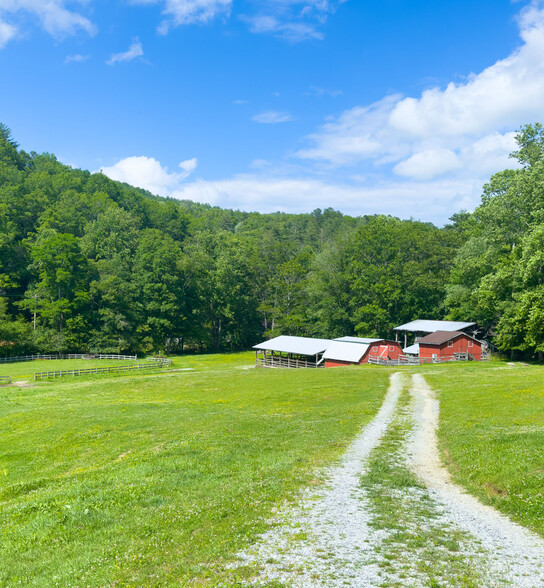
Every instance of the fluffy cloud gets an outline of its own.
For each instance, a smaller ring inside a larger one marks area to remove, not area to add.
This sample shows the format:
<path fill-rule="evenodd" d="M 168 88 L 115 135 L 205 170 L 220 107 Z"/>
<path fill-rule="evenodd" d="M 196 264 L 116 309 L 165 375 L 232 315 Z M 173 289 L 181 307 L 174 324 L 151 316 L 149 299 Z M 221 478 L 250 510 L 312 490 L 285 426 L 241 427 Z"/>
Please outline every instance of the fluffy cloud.
<path fill-rule="evenodd" d="M 290 114 L 286 112 L 268 111 L 256 115 L 252 117 L 252 121 L 264 124 L 275 124 L 287 122 L 294 120 Z"/>
<path fill-rule="evenodd" d="M 130 61 L 139 57 L 143 56 L 144 52 L 143 51 L 142 45 L 138 38 L 135 38 L 127 51 L 119 53 L 112 55 L 110 59 L 106 63 L 109 65 L 113 65 L 120 62 Z"/>
<path fill-rule="evenodd" d="M 232 4 L 232 0 L 131 0 L 133 4 L 145 5 L 146 4 L 159 4 L 163 6 L 162 13 L 166 18 L 160 24 L 158 29 L 161 34 L 166 34 L 172 26 L 176 26 L 197 23 L 205 23 L 220 15 L 229 14 Z"/>
<path fill-rule="evenodd" d="M 164 196 L 168 196 L 172 194 L 177 190 L 181 189 L 181 183 L 197 166 L 197 159 L 195 158 L 183 161 L 178 165 L 182 172 L 169 172 L 167 168 L 162 166 L 159 161 L 153 158 L 144 156 L 134 156 L 123 159 L 113 166 L 109 167 L 102 167 L 99 171 L 114 180 L 124 182 L 148 190 L 154 194 Z"/>
<path fill-rule="evenodd" d="M 26 13 L 37 18 L 43 29 L 58 40 L 70 35 L 76 34 L 80 29 L 91 35 L 96 34 L 96 27 L 89 19 L 78 13 L 65 9 L 65 0 L 0 0 L 0 48 L 17 35 L 18 29 L 17 24 L 20 17 Z M 8 23 L 5 19 L 8 15 L 12 22 Z"/>
<path fill-rule="evenodd" d="M 17 32 L 16 27 L 0 20 L 0 49 L 4 47 L 8 42 L 16 36 Z"/>
<path fill-rule="evenodd" d="M 349 165 L 370 160 L 376 165 L 391 163 L 399 175 L 420 179 L 436 177 L 456 171 L 467 170 L 484 174 L 497 169 L 497 165 L 505 161 L 514 144 L 512 131 L 523 123 L 544 119 L 544 12 L 533 3 L 519 15 L 521 46 L 510 55 L 477 74 L 471 74 L 464 83 L 451 83 L 445 88 L 432 88 L 423 92 L 420 97 L 389 96 L 369 106 L 358 106 L 342 113 L 335 121 L 326 124 L 308 138 L 312 146 L 297 152 L 300 158 L 326 162 L 332 165 Z"/>

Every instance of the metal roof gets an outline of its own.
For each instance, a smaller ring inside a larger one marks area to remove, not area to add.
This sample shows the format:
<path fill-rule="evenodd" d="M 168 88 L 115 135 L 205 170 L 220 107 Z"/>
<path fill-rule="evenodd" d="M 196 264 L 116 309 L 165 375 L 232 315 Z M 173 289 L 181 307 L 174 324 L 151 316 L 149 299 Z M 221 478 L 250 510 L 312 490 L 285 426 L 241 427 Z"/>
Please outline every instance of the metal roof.
<path fill-rule="evenodd" d="M 442 320 L 415 320 L 394 328 L 393 330 L 398 331 L 423 332 L 432 333 L 436 331 L 460 331 L 477 324 L 473 322 L 441 321 Z"/>
<path fill-rule="evenodd" d="M 377 342 L 383 341 L 383 339 L 371 338 L 366 338 L 346 336 L 344 337 L 337 338 L 333 341 L 344 342 L 363 344 L 367 344 L 366 345 Z"/>
<path fill-rule="evenodd" d="M 254 346 L 252 347 L 255 349 L 274 351 L 310 356 L 321 353 L 327 349 L 333 340 L 282 335 Z"/>
<path fill-rule="evenodd" d="M 440 345 L 457 337 L 463 335 L 471 339 L 476 340 L 471 336 L 461 332 L 455 331 L 445 331 L 441 330 L 430 334 L 420 339 L 418 343 L 423 344 Z"/>
<path fill-rule="evenodd" d="M 323 359 L 335 360 L 356 363 L 360 361 L 367 351 L 370 345 L 366 344 L 340 341 L 333 341 L 323 355 Z"/>
<path fill-rule="evenodd" d="M 409 346 L 403 349 L 403 353 L 411 355 L 419 355 L 419 345 L 420 344 L 416 343 L 414 344 Z"/>

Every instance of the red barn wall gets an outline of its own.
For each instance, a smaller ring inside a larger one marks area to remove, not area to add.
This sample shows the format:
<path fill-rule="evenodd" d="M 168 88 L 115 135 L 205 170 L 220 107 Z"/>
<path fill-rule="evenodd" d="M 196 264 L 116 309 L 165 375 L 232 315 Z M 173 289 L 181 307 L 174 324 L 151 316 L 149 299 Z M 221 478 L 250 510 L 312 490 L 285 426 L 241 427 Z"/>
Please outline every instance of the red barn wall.
<path fill-rule="evenodd" d="M 439 345 L 425 344 L 420 344 L 420 358 L 432 358 L 433 354 L 441 358 L 453 356 L 456 353 L 471 353 L 477 361 L 481 359 L 481 344 L 478 342 L 465 335 L 460 335 L 457 338 Z"/>

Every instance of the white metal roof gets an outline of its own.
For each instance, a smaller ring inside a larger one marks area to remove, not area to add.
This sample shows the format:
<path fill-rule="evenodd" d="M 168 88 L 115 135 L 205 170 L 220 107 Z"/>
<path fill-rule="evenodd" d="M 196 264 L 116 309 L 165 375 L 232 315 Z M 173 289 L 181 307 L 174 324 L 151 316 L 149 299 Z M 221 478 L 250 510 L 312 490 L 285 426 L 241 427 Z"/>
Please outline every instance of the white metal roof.
<path fill-rule="evenodd" d="M 310 356 L 315 355 L 324 351 L 329 347 L 332 341 L 328 339 L 322 339 L 282 335 L 254 346 L 252 347 L 255 349 L 274 351 Z"/>
<path fill-rule="evenodd" d="M 415 355 L 419 355 L 419 345 L 420 344 L 416 343 L 414 344 L 409 346 L 403 349 L 403 352 L 406 354 Z"/>
<path fill-rule="evenodd" d="M 400 331 L 421 332 L 432 333 L 439 330 L 444 331 L 459 331 L 476 324 L 477 323 L 471 322 L 441 321 L 440 320 L 415 320 L 394 328 L 393 330 Z"/>
<path fill-rule="evenodd" d="M 359 362 L 369 348 L 369 344 L 356 343 L 340 341 L 333 341 L 323 355 L 323 359 L 336 360 L 357 363 Z"/>
<path fill-rule="evenodd" d="M 362 344 L 366 344 L 367 345 L 373 343 L 382 341 L 384 339 L 370 338 L 366 338 L 346 336 L 334 339 L 334 341 L 354 343 Z"/>

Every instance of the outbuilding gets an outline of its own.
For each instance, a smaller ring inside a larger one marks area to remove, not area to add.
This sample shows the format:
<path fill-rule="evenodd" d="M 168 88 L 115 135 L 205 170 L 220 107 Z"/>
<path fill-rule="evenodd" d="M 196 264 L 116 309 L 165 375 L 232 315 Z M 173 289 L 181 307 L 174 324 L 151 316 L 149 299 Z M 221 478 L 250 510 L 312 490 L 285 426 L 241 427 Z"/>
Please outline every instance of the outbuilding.
<path fill-rule="evenodd" d="M 373 359 L 392 360 L 397 360 L 402 353 L 400 345 L 396 342 L 379 339 L 374 339 L 350 337 L 343 337 L 332 342 L 323 354 L 323 359 L 325 367 L 337 367 L 341 366 L 367 363 Z"/>
<path fill-rule="evenodd" d="M 256 351 L 256 365 L 266 367 L 286 367 L 290 368 L 307 367 L 318 367 L 321 362 L 323 353 L 331 344 L 333 340 L 283 335 L 253 346 Z"/>
<path fill-rule="evenodd" d="M 473 337 L 463 332 L 457 331 L 449 331 L 439 330 L 418 340 L 419 348 L 419 356 L 421 361 L 452 361 L 458 359 L 472 359 L 480 361 L 482 353 L 482 343 Z"/>

